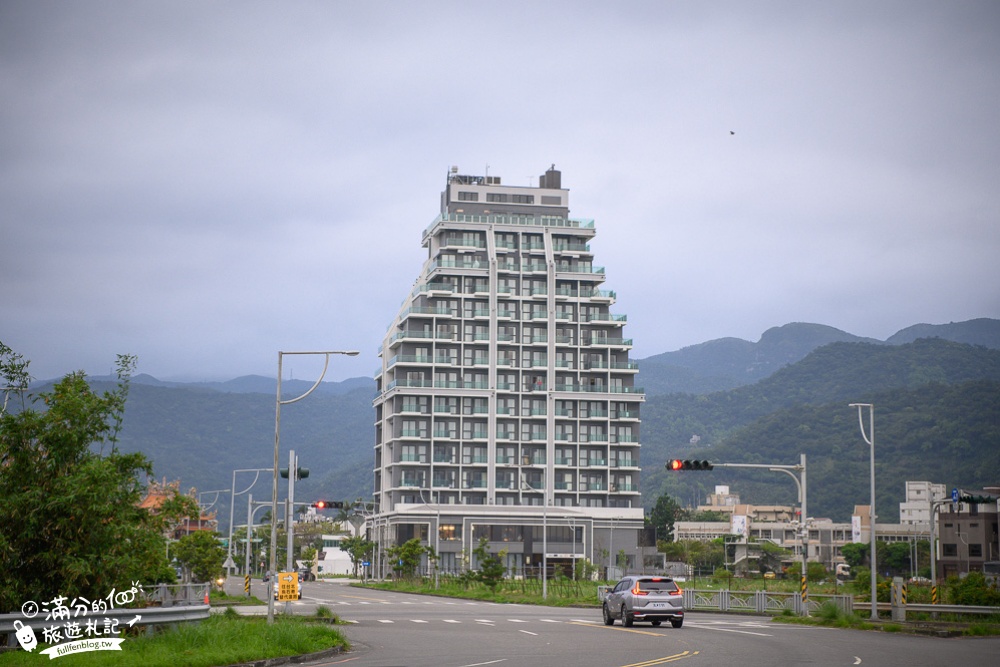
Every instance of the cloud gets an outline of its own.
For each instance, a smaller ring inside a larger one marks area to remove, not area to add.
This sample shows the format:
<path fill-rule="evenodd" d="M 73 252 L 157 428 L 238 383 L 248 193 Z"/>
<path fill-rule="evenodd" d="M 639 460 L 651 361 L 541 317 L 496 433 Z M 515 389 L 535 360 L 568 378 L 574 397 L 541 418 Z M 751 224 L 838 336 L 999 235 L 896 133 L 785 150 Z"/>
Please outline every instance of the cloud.
<path fill-rule="evenodd" d="M 596 219 L 595 264 L 605 266 L 639 358 L 726 335 L 755 339 L 767 328 L 790 321 L 816 321 L 880 339 L 918 321 L 941 322 L 1000 314 L 997 253 L 999 114 L 1000 12 L 993 3 L 717 3 L 350 3 L 240 4 L 168 3 L 63 5 L 11 1 L 0 6 L 0 281 L 4 286 L 0 339 L 26 355 L 41 378 L 80 368 L 103 374 L 120 351 L 139 354 L 141 371 L 164 377 L 228 377 L 248 373 L 273 374 L 277 349 L 358 348 L 362 356 L 337 361 L 336 377 L 372 373 L 381 337 L 426 259 L 419 235 L 436 214 L 447 168 L 502 176 L 505 182 L 529 184 L 553 162 L 563 171 L 574 216 Z"/>

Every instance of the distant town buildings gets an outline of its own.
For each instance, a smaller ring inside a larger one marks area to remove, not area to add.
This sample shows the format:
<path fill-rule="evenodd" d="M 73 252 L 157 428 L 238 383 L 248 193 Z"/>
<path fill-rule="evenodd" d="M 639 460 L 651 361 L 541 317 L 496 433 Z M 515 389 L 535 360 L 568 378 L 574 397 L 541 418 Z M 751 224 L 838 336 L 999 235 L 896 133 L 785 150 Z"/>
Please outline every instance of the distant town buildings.
<path fill-rule="evenodd" d="M 149 484 L 145 497 L 140 501 L 139 506 L 149 510 L 154 514 L 158 513 L 164 503 L 180 495 L 180 481 L 167 482 L 165 478 L 161 481 L 154 480 Z M 198 531 L 218 531 L 218 522 L 215 512 L 208 512 L 202 511 L 197 519 L 186 518 L 173 525 L 168 527 L 166 536 L 174 540 Z M 197 502 L 197 490 L 192 487 L 186 495 L 193 499 Z"/>
<path fill-rule="evenodd" d="M 930 522 L 932 502 L 938 508 L 936 530 L 938 543 L 937 562 L 939 578 L 982 570 L 985 562 L 1000 561 L 1000 548 L 996 502 L 980 504 L 940 502 L 949 498 L 945 485 L 922 481 L 906 481 L 906 498 L 900 505 L 900 522 L 896 524 L 876 524 L 876 537 L 881 542 L 914 542 L 930 540 Z M 709 522 L 681 521 L 674 525 L 674 540 L 708 540 L 722 537 L 738 542 L 769 541 L 791 551 L 797 559 L 801 558 L 802 546 L 798 537 L 799 517 L 791 506 L 758 506 L 740 503 L 739 495 L 731 494 L 728 486 L 718 486 L 697 509 L 729 514 L 729 520 Z M 856 505 L 850 523 L 840 523 L 824 518 L 809 518 L 808 560 L 822 563 L 831 570 L 844 561 L 841 550 L 844 545 L 853 542 L 867 544 L 871 538 L 868 505 Z M 998 497 L 1000 488 L 990 487 L 975 495 Z"/>
<path fill-rule="evenodd" d="M 596 233 L 593 221 L 569 217 L 569 190 L 562 186 L 561 173 L 552 167 L 539 177 L 537 186 L 502 185 L 500 177 L 462 175 L 454 167 L 447 176 L 439 214 L 423 232 L 422 242 L 428 253 L 423 268 L 385 335 L 377 375 L 374 483 L 376 512 L 370 523 L 373 538 L 388 546 L 415 538 L 437 550 L 442 571 L 459 571 L 483 537 L 493 552 L 505 551 L 506 565 L 513 573 L 537 572 L 543 561 L 568 573 L 580 558 L 601 565 L 624 567 L 639 560 L 638 534 L 644 523 L 639 481 L 641 389 L 635 386 L 637 364 L 629 357 L 632 341 L 625 336 L 626 315 L 611 312 L 617 294 L 604 288 L 605 269 L 595 265 L 590 243 Z"/>

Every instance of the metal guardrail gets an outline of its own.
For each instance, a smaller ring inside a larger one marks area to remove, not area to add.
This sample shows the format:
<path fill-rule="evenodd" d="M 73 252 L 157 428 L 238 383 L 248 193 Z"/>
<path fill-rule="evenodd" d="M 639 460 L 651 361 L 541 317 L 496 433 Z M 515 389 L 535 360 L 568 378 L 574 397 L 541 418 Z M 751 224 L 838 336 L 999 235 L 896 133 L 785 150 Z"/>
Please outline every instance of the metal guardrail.
<path fill-rule="evenodd" d="M 781 613 L 787 610 L 800 614 L 804 610 L 800 594 L 762 591 L 742 592 L 723 590 L 702 590 L 683 588 L 683 594 L 685 610 L 707 610 L 725 612 Z M 894 608 L 904 612 L 900 620 L 905 620 L 905 612 L 993 615 L 1000 615 L 1000 607 L 933 604 L 912 604 L 894 605 L 887 603 L 878 603 L 879 611 L 891 612 Z M 845 612 L 871 610 L 871 603 L 866 601 L 855 601 L 851 595 L 837 595 L 816 594 L 807 596 L 809 613 L 817 612 L 824 603 L 832 602 Z M 612 586 L 598 586 L 598 601 L 602 603 Z"/>
<path fill-rule="evenodd" d="M 117 620 L 120 628 L 137 616 L 141 619 L 134 624 L 138 626 L 145 626 L 203 620 L 210 617 L 210 605 L 206 604 L 163 607 L 125 608 L 92 612 L 88 612 L 85 618 L 97 622 L 103 627 L 105 619 Z M 16 631 L 14 622 L 19 620 L 21 624 L 37 626 L 52 622 L 48 621 L 39 622 L 37 618 L 30 618 L 21 613 L 0 615 L 0 634 L 10 634 Z"/>
<path fill-rule="evenodd" d="M 918 612 L 922 613 L 927 612 L 932 612 L 962 614 L 971 614 L 1000 615 L 1000 607 L 961 605 L 922 604 L 905 604 L 906 611 Z"/>
<path fill-rule="evenodd" d="M 72 621 L 82 624 L 85 620 L 104 630 L 108 628 L 124 628 L 134 626 L 151 626 L 209 619 L 211 606 L 208 602 L 209 584 L 186 584 L 182 585 L 161 585 L 145 589 L 137 586 L 142 595 L 139 599 L 152 606 L 138 607 L 124 607 L 96 610 L 92 608 L 78 615 L 74 612 L 70 618 L 48 619 L 38 614 L 29 616 L 21 612 L 0 614 L 0 636 L 6 635 L 8 648 L 18 644 L 15 634 L 20 627 L 28 626 L 40 632 L 46 627 L 57 626 L 66 621 Z"/>

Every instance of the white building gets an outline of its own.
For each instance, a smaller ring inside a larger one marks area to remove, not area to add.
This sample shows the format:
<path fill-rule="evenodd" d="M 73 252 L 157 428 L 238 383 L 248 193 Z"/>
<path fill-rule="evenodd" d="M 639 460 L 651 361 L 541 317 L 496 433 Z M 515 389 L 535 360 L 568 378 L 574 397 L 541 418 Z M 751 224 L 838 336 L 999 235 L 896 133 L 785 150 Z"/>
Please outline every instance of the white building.
<path fill-rule="evenodd" d="M 349 554 L 341 548 L 341 541 L 350 536 L 346 534 L 338 534 L 334 535 L 323 534 L 323 547 L 318 556 L 315 572 L 320 575 L 332 574 L 337 575 L 353 575 L 353 565 Z"/>
<path fill-rule="evenodd" d="M 942 500 L 949 496 L 944 484 L 936 484 L 926 481 L 907 481 L 905 493 L 906 500 L 900 504 L 900 523 L 906 525 L 914 525 L 921 526 L 924 532 L 929 532 L 931 502 Z"/>
<path fill-rule="evenodd" d="M 423 231 L 422 242 L 429 256 L 383 340 L 377 381 L 374 484 L 377 507 L 372 538 L 388 546 L 416 538 L 437 549 L 443 571 L 461 571 L 482 536 L 488 538 L 492 551 L 507 550 L 507 566 L 516 572 L 539 567 L 545 551 L 550 567 L 568 568 L 581 557 L 603 566 L 623 550 L 628 564 L 638 559 L 637 534 L 644 521 L 639 489 L 640 407 L 645 395 L 634 383 L 638 365 L 628 358 L 632 343 L 624 334 L 626 316 L 610 312 L 617 295 L 601 287 L 606 278 L 589 245 L 596 233 L 593 221 L 569 218 L 569 193 L 554 167 L 539 178 L 538 187 L 502 185 L 499 176 L 465 176 L 452 169 L 442 194 L 440 215 Z"/>

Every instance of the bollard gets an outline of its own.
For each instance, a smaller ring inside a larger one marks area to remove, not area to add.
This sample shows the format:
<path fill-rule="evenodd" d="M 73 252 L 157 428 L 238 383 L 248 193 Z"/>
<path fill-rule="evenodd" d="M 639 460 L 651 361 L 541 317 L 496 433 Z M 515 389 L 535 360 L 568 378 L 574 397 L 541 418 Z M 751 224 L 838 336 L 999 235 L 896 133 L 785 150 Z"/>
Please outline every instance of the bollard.
<path fill-rule="evenodd" d="M 902 577 L 894 577 L 892 581 L 891 596 L 891 617 L 893 621 L 902 622 L 906 622 L 905 591 L 905 585 Z"/>

